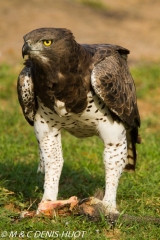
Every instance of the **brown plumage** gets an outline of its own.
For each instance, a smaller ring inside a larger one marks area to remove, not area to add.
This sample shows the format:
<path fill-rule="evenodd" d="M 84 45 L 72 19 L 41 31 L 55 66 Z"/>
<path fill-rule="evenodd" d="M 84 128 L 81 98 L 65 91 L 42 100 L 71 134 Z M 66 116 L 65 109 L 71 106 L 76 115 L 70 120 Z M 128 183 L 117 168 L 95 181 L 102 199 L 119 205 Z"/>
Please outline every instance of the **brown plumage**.
<path fill-rule="evenodd" d="M 111 147 L 115 144 L 116 149 L 120 148 L 122 144 L 118 142 L 113 144 L 109 142 L 102 136 L 103 131 L 98 128 L 100 121 L 115 122 L 122 124 L 125 128 L 121 134 L 123 135 L 126 130 L 128 154 L 127 160 L 122 159 L 125 164 L 124 168 L 127 170 L 135 170 L 136 152 L 135 144 L 141 142 L 137 132 L 140 125 L 140 119 L 137 105 L 135 85 L 127 65 L 127 56 L 130 51 L 117 45 L 103 44 L 78 44 L 75 40 L 73 34 L 68 29 L 42 28 L 33 31 L 24 36 L 24 45 L 22 50 L 23 56 L 28 54 L 29 58 L 25 61 L 25 66 L 19 76 L 17 88 L 20 103 L 25 117 L 32 126 L 36 120 L 35 115 L 39 109 L 43 109 L 44 116 L 50 114 L 49 110 L 54 116 L 52 124 L 50 122 L 51 119 L 48 117 L 48 126 L 53 127 L 60 123 L 62 118 L 64 118 L 63 124 L 65 129 L 76 136 L 82 137 L 89 136 L 96 134 L 100 136 L 105 143 L 106 149 Z M 92 113 L 85 121 L 90 121 L 90 125 L 84 125 L 84 121 L 77 121 L 78 116 L 80 120 L 82 115 L 86 115 L 90 112 Z M 76 120 L 73 124 L 72 128 L 65 122 L 71 119 Z M 82 132 L 86 126 L 86 135 Z M 48 113 L 44 112 L 44 108 L 48 109 Z M 58 118 L 57 123 L 54 119 Z M 119 155 L 114 155 L 115 158 Z M 58 129 L 57 126 L 54 130 Z M 47 121 L 41 121 L 42 123 Z"/>
<path fill-rule="evenodd" d="M 91 89 L 93 87 L 95 91 L 113 113 L 130 126 L 135 126 L 136 127 L 140 126 L 140 119 L 137 106 L 134 82 L 131 75 L 130 75 L 126 60 L 129 50 L 126 49 L 119 46 L 106 44 L 90 45 L 83 44 L 83 45 L 76 43 L 72 34 L 69 30 L 63 29 L 47 29 L 40 29 L 31 32 L 24 37 L 26 42 L 31 36 L 35 43 L 42 33 L 47 35 L 46 38 L 54 38 L 54 43 L 53 47 L 54 55 L 47 51 L 42 51 L 42 56 L 47 56 L 50 60 L 45 66 L 42 60 L 36 55 L 32 57 L 32 61 L 28 60 L 25 62 L 26 66 L 30 68 L 35 82 L 35 93 L 44 100 L 45 104 L 53 109 L 54 97 L 61 101 L 65 101 L 66 107 L 70 111 L 77 113 L 83 112 L 87 104 L 86 100 L 87 98 L 87 94 Z M 96 81 L 91 87 L 91 73 L 94 69 Z M 24 83 L 19 83 L 18 87 L 19 97 L 21 94 L 21 85 Z M 24 108 L 23 103 L 21 100 L 22 108 Z"/>

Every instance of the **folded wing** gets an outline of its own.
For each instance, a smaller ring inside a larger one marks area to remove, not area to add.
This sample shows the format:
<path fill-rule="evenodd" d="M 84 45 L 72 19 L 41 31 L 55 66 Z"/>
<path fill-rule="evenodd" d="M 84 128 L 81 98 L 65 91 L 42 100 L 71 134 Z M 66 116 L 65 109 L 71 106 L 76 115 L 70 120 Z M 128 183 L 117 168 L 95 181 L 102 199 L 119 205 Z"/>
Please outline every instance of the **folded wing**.
<path fill-rule="evenodd" d="M 26 66 L 23 69 L 19 75 L 17 85 L 18 98 L 24 115 L 29 124 L 33 126 L 34 122 L 34 118 L 36 110 L 36 102 L 34 92 L 34 86 L 33 81 L 31 76 L 31 72 L 30 68 Z"/>
<path fill-rule="evenodd" d="M 131 127 L 136 127 L 140 126 L 140 119 L 137 104 L 136 96 L 136 92 L 134 82 L 128 68 L 126 58 L 125 50 L 121 51 L 120 46 L 118 50 L 116 45 L 116 49 L 111 48 L 110 54 L 96 65 L 94 67 L 92 72 L 91 81 L 92 86 L 97 94 L 104 102 L 110 110 L 112 112 L 122 121 Z M 128 53 L 128 50 L 126 50 L 126 53 Z"/>

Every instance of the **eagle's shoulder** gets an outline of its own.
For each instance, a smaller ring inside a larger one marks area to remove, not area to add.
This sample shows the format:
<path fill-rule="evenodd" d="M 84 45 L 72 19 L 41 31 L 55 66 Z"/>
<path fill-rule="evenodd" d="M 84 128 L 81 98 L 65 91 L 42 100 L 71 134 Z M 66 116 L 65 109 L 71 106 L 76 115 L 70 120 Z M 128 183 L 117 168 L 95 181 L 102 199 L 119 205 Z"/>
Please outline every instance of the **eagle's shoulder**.
<path fill-rule="evenodd" d="M 125 48 L 118 45 L 106 44 L 82 44 L 82 47 L 86 49 L 92 56 L 92 61 L 94 64 L 95 65 L 101 61 L 105 58 L 116 54 L 117 53 L 123 58 L 126 60 L 127 60 L 127 57 L 130 52 L 129 50 Z"/>

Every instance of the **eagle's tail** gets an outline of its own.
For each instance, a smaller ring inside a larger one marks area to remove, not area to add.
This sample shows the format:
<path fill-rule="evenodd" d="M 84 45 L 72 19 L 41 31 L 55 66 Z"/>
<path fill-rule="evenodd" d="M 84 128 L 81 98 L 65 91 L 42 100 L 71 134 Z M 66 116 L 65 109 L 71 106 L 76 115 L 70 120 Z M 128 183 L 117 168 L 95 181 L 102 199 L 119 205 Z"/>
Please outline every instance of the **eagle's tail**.
<path fill-rule="evenodd" d="M 138 134 L 138 129 L 136 129 L 137 132 L 135 135 L 135 129 L 134 130 L 128 131 L 127 132 L 127 149 L 128 151 L 125 168 L 124 167 L 124 171 L 126 171 L 130 172 L 135 171 L 136 161 L 137 157 L 136 148 L 136 143 L 141 143 L 141 139 L 139 135 Z M 136 139 L 135 136 L 136 135 Z"/>

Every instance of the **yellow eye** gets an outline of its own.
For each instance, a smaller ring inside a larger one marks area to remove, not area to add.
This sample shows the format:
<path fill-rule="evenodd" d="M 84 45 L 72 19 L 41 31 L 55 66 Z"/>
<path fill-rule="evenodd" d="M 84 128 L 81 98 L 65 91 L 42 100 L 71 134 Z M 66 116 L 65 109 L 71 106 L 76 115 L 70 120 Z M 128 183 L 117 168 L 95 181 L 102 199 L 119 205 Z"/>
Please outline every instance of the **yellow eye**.
<path fill-rule="evenodd" d="M 51 40 L 43 40 L 43 44 L 46 46 L 50 46 L 51 45 L 53 41 Z"/>

